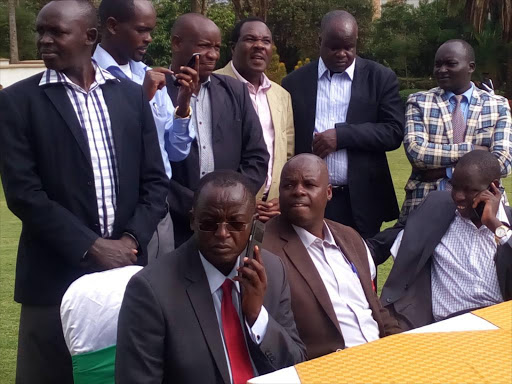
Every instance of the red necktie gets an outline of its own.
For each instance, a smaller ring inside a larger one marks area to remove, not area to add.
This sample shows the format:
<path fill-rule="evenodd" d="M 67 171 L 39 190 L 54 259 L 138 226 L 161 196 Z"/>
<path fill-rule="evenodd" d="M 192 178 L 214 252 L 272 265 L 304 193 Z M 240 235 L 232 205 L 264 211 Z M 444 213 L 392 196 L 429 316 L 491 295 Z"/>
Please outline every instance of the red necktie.
<path fill-rule="evenodd" d="M 245 342 L 244 336 L 239 317 L 232 300 L 232 291 L 233 281 L 227 278 L 221 287 L 223 292 L 221 307 L 221 312 L 226 348 L 228 353 L 232 376 L 233 384 L 244 384 L 255 375 L 254 374 L 249 355 Z"/>

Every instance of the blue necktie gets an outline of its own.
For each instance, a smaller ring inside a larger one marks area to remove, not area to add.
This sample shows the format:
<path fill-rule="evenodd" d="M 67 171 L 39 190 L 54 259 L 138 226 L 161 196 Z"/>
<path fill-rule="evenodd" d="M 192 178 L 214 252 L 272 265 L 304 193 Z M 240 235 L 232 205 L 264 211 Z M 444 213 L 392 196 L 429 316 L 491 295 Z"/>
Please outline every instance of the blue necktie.
<path fill-rule="evenodd" d="M 129 80 L 128 76 L 118 67 L 116 66 L 111 66 L 106 69 L 111 73 L 111 74 L 117 78 L 121 79 L 125 79 Z"/>

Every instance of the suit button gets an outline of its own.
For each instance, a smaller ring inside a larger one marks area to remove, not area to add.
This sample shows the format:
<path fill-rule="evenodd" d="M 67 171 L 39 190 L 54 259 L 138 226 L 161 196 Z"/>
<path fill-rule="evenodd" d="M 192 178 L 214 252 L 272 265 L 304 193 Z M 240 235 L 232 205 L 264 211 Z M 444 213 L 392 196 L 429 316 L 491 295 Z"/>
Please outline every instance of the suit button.
<path fill-rule="evenodd" d="M 387 298 L 386 301 L 387 303 L 391 303 L 392 302 L 391 298 Z"/>
<path fill-rule="evenodd" d="M 88 186 L 91 186 L 93 184 L 92 181 L 89 180 L 87 183 Z"/>
<path fill-rule="evenodd" d="M 409 285 L 407 284 L 405 284 L 404 288 L 406 291 L 409 287 Z"/>

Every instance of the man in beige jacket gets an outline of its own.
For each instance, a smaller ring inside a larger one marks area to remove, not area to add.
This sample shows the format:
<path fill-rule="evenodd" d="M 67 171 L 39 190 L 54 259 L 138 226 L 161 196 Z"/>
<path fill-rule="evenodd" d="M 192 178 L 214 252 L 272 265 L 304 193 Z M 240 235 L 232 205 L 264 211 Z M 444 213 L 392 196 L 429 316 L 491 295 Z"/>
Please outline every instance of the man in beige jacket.
<path fill-rule="evenodd" d="M 216 73 L 233 77 L 247 84 L 250 96 L 261 123 L 265 142 L 270 156 L 267 179 L 257 196 L 257 212 L 261 221 L 266 222 L 271 218 L 280 214 L 278 193 L 281 171 L 286 161 L 294 155 L 294 133 L 293 114 L 290 95 L 286 90 L 276 83 L 269 80 L 264 73 L 270 62 L 272 54 L 272 35 L 268 27 L 260 18 L 247 18 L 236 25 L 232 34 L 232 60 L 224 68 L 220 69 Z"/>

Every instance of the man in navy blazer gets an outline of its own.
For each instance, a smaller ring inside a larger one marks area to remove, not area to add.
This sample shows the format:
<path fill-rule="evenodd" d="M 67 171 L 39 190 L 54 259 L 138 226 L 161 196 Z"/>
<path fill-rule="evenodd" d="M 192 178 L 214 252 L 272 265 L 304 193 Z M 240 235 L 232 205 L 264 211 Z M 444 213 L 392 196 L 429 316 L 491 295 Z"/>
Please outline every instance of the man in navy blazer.
<path fill-rule="evenodd" d="M 295 125 L 295 153 L 311 152 L 326 160 L 329 171 L 329 180 L 333 187 L 333 198 L 327 205 L 326 218 L 354 227 L 365 238 L 373 236 L 378 232 L 383 221 L 397 219 L 399 211 L 385 152 L 398 148 L 402 143 L 404 124 L 404 110 L 399 95 L 399 84 L 396 76 L 391 70 L 371 61 L 356 56 L 358 28 L 354 17 L 345 11 L 332 11 L 325 15 L 321 22 L 320 41 L 320 59 L 300 68 L 283 79 L 282 86 L 291 93 Z"/>
<path fill-rule="evenodd" d="M 201 177 L 214 170 L 225 169 L 237 171 L 249 179 L 254 193 L 257 193 L 266 180 L 269 156 L 258 116 L 255 111 L 246 86 L 242 82 L 224 75 L 212 74 L 220 55 L 221 35 L 220 31 L 213 21 L 200 14 L 188 13 L 179 17 L 174 24 L 172 30 L 172 62 L 171 69 L 176 73 L 181 72 L 180 67 L 186 65 L 194 53 L 200 53 L 199 62 L 199 79 L 201 84 L 191 102 L 192 112 L 192 123 L 196 132 L 196 137 L 192 143 L 189 156 L 183 161 L 171 163 L 173 171 L 170 190 L 173 202 L 170 206 L 170 212 L 174 223 L 176 248 L 193 235 L 189 225 L 189 212 L 192 207 L 192 198 Z M 174 104 L 179 91 L 172 78 L 167 77 L 167 90 Z"/>
<path fill-rule="evenodd" d="M 38 48 L 47 68 L 46 72 L 31 77 L 0 92 L 0 173 L 8 207 L 22 222 L 22 231 L 19 243 L 14 299 L 22 304 L 18 348 L 17 383 L 72 383 L 71 360 L 63 338 L 59 309 L 62 296 L 70 284 L 83 274 L 137 263 L 144 264 L 146 259 L 146 247 L 159 221 L 164 215 L 168 181 L 164 171 L 151 110 L 141 87 L 129 81 L 118 80 L 92 62 L 91 53 L 97 37 L 95 9 L 88 1 L 52 1 L 39 12 L 36 25 Z"/>

